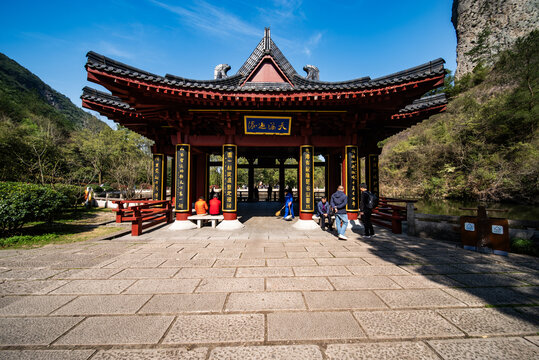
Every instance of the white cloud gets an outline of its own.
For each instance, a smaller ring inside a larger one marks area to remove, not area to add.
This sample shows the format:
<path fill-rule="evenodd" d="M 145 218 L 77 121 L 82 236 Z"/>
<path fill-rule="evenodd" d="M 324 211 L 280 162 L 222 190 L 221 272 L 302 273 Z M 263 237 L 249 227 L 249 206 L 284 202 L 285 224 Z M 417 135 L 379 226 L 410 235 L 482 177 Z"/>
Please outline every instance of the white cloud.
<path fill-rule="evenodd" d="M 197 1 L 189 6 L 184 6 L 170 5 L 166 3 L 155 0 L 149 0 L 154 4 L 162 8 L 179 16 L 188 26 L 225 37 L 233 35 L 237 35 L 258 36 L 262 33 L 260 29 L 242 20 L 241 18 L 230 12 L 201 0 Z"/>
<path fill-rule="evenodd" d="M 321 32 L 317 32 L 308 39 L 304 46 L 303 51 L 308 57 L 312 54 L 312 50 L 318 45 L 322 38 L 322 34 Z"/>
<path fill-rule="evenodd" d="M 99 52 L 107 55 L 108 56 L 119 57 L 129 59 L 135 58 L 133 54 L 127 51 L 125 51 L 121 49 L 117 46 L 111 43 L 105 41 L 101 41 L 98 45 L 98 49 L 95 49 Z"/>

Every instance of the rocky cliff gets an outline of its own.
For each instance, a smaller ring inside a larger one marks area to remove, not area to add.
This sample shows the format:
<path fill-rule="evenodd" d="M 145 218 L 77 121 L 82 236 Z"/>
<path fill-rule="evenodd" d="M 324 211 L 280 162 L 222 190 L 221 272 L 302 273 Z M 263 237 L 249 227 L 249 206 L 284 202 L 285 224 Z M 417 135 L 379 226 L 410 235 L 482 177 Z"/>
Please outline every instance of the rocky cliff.
<path fill-rule="evenodd" d="M 455 74 L 457 79 L 474 69 L 478 62 L 482 60 L 487 64 L 492 64 L 495 54 L 510 47 L 518 38 L 526 35 L 535 29 L 539 29 L 539 0 L 453 0 L 452 20 L 457 36 L 457 68 Z"/>

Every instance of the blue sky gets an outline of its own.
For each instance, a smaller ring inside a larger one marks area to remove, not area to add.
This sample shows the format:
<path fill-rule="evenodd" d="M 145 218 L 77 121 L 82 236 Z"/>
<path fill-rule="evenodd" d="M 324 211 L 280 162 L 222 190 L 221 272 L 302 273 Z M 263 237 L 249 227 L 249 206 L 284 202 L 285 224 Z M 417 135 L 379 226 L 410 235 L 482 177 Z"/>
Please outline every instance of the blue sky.
<path fill-rule="evenodd" d="M 86 53 L 91 50 L 136 67 L 161 75 L 168 73 L 198 79 L 211 79 L 216 64 L 228 63 L 232 68 L 228 75 L 236 73 L 263 36 L 264 27 L 270 26 L 272 37 L 283 53 L 300 74 L 304 75 L 302 68 L 306 63 L 320 67 L 320 80 L 329 81 L 345 80 L 365 76 L 378 77 L 408 68 L 441 57 L 446 60 L 446 67 L 454 71 L 456 64 L 455 60 L 456 36 L 450 20 L 452 0 L 409 0 L 303 1 L 299 0 L 247 1 L 167 0 L 53 1 L 8 0 L 0 4 L 0 51 L 26 67 L 58 91 L 66 95 L 79 107 L 82 86 L 89 85 L 99 89 L 98 85 L 87 82 L 84 67 Z"/>

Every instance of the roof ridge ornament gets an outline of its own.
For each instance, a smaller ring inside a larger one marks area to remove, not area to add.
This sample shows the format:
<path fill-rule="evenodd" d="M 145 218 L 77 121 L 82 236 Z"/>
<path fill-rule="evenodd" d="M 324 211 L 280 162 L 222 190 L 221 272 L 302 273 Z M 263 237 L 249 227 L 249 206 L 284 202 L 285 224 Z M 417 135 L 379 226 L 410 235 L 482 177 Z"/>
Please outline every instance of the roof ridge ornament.
<path fill-rule="evenodd" d="M 232 67 L 227 64 L 220 64 L 216 66 L 214 70 L 214 79 L 223 79 L 228 77 L 227 73 L 231 68 Z"/>
<path fill-rule="evenodd" d="M 312 65 L 305 65 L 303 68 L 303 70 L 307 72 L 306 79 L 310 80 L 314 80 L 318 81 L 319 79 L 319 70 L 316 66 Z"/>
<path fill-rule="evenodd" d="M 264 52 L 266 53 L 270 53 L 271 49 L 271 38 L 270 27 L 265 27 L 264 40 Z"/>

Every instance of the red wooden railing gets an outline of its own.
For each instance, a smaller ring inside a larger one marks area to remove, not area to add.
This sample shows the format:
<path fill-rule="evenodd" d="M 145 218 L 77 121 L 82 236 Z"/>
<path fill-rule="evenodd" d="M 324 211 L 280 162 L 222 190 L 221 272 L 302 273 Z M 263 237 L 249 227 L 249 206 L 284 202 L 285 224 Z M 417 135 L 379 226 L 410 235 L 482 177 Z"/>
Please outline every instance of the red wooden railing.
<path fill-rule="evenodd" d="M 395 234 L 402 234 L 402 221 L 407 220 L 407 211 L 405 206 L 396 205 L 391 203 L 412 203 L 417 201 L 384 197 L 380 197 L 378 207 L 373 210 L 373 213 L 371 218 L 373 223 L 390 229 Z"/>
<path fill-rule="evenodd" d="M 114 201 L 112 202 L 118 205 L 117 209 L 111 209 L 116 212 L 116 222 L 119 223 L 131 221 L 132 225 L 132 236 L 138 236 L 142 234 L 142 230 L 163 222 L 170 223 L 173 221 L 172 208 L 172 204 L 170 200 L 122 200 Z M 135 205 L 129 206 L 129 204 L 137 204 Z"/>

